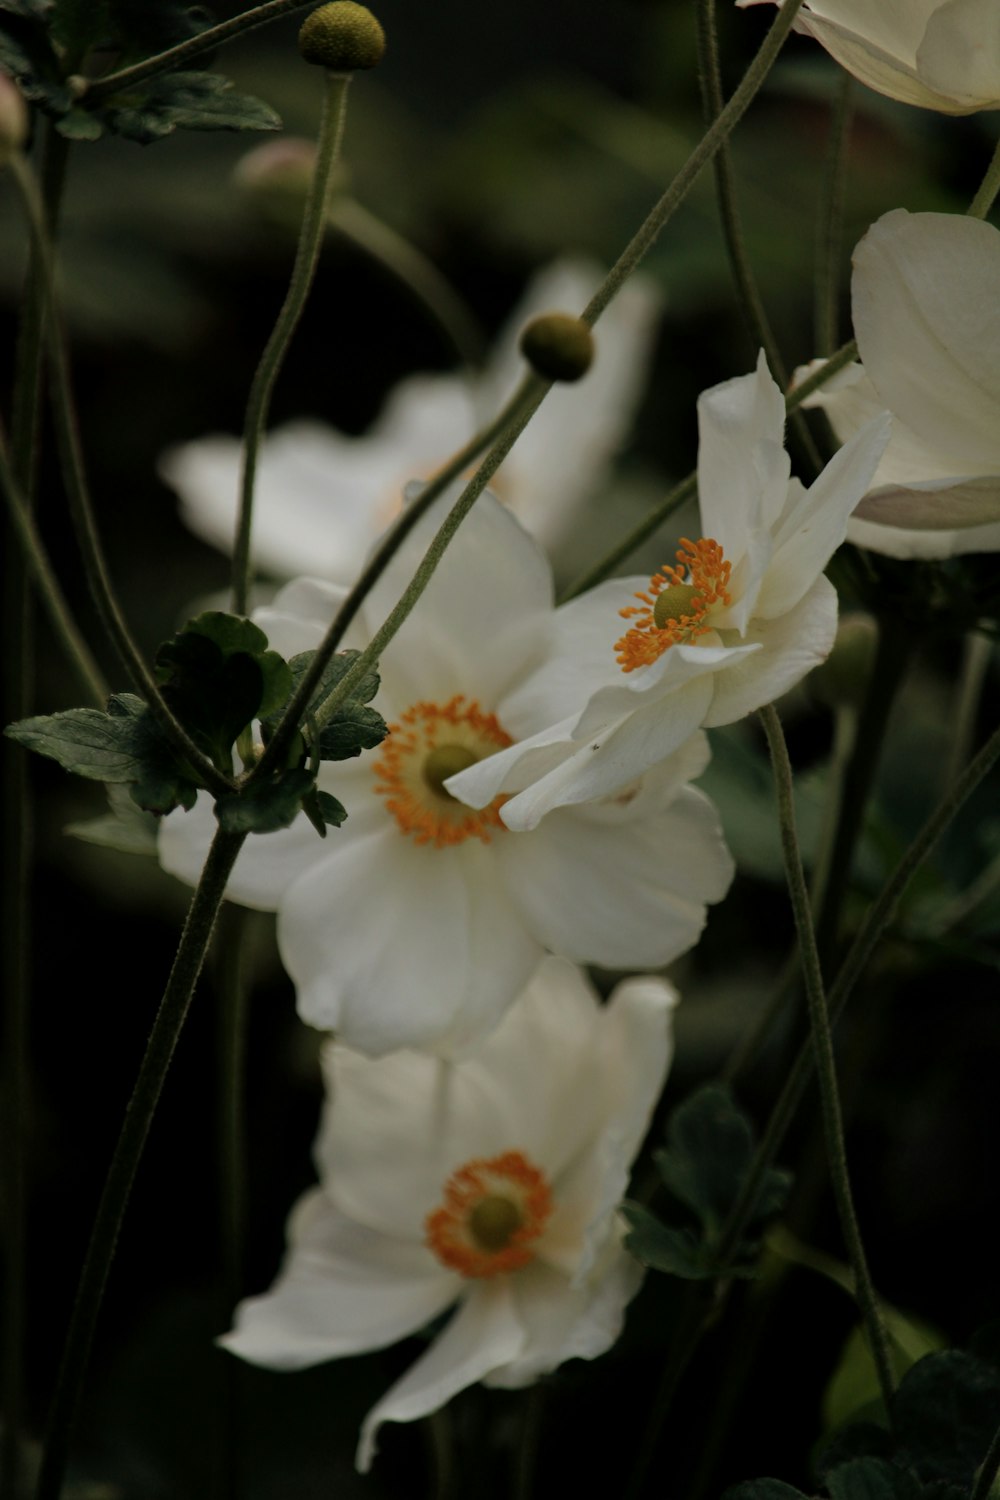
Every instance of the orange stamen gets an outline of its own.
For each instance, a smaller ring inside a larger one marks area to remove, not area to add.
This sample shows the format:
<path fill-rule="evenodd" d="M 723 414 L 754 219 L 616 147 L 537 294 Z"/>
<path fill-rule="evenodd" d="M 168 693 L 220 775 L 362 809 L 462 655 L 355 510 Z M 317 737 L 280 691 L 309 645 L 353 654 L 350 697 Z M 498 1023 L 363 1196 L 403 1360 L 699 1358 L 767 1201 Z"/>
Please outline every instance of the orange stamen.
<path fill-rule="evenodd" d="M 488 843 L 494 831 L 503 828 L 498 811 L 506 799 L 501 795 L 483 809 L 468 808 L 442 787 L 441 763 L 453 755 L 455 771 L 513 743 L 494 715 L 483 714 L 475 702 L 467 703 L 463 695 L 457 695 L 443 706 L 423 701 L 412 705 L 391 728 L 375 767 L 376 789 L 404 833 L 412 835 L 417 843 L 441 848 L 461 843 L 472 836 Z"/>
<path fill-rule="evenodd" d="M 535 1258 L 531 1244 L 540 1236 L 552 1211 L 552 1195 L 545 1174 L 518 1151 L 508 1151 L 490 1159 L 472 1159 L 457 1169 L 445 1184 L 442 1205 L 426 1218 L 426 1243 L 442 1263 L 468 1277 L 487 1277 L 521 1268 Z"/>
<path fill-rule="evenodd" d="M 721 546 L 709 537 L 695 542 L 682 537 L 676 556 L 678 566 L 665 565 L 652 576 L 648 590 L 635 595 L 642 607 L 628 606 L 619 611 L 622 617 L 636 622 L 615 645 L 616 658 L 624 673 L 655 662 L 670 646 L 680 642 L 690 642 L 714 628 L 706 620 L 707 613 L 718 603 L 728 606 L 732 602 L 728 589 L 732 566 L 724 557 Z M 682 585 L 693 586 L 697 593 L 685 600 L 682 610 L 659 625 L 655 617 L 656 601 L 664 591 Z"/>

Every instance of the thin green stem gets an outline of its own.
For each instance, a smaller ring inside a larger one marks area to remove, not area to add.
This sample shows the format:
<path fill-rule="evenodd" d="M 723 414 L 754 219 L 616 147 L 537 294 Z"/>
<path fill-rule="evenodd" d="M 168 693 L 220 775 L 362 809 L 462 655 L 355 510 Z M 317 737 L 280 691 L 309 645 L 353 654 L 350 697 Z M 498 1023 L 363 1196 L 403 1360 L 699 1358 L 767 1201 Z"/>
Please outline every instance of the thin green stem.
<path fill-rule="evenodd" d="M 970 1492 L 970 1500 L 989 1500 L 994 1488 L 994 1484 L 1000 1474 L 1000 1426 L 998 1426 L 993 1436 L 983 1462 L 976 1475 L 973 1487 Z"/>
<path fill-rule="evenodd" d="M 353 198 L 338 195 L 329 209 L 329 224 L 382 265 L 416 297 L 447 338 L 464 364 L 477 367 L 482 361 L 485 350 L 483 334 L 472 313 L 430 259 L 403 237 Z"/>
<path fill-rule="evenodd" d="M 820 355 L 831 355 L 837 347 L 840 272 L 847 180 L 847 172 L 854 98 L 854 78 L 843 70 L 831 118 L 824 192 L 821 200 L 816 236 L 814 317 L 815 347 Z"/>
<path fill-rule="evenodd" d="M 967 212 L 969 216 L 981 219 L 986 219 L 1000 190 L 1000 142 L 998 142 L 982 182 Z"/>
<path fill-rule="evenodd" d="M 888 1414 L 895 1383 L 888 1338 L 871 1277 L 854 1205 L 847 1160 L 831 1026 L 807 887 L 801 860 L 795 818 L 793 776 L 781 724 L 775 709 L 769 705 L 759 712 L 768 743 L 774 775 L 786 876 L 800 947 L 802 968 L 819 1089 L 829 1171 L 842 1234 L 854 1277 L 856 1297 L 861 1310 L 885 1408 Z"/>
<path fill-rule="evenodd" d="M 546 1399 L 546 1387 L 539 1382 L 527 1391 L 522 1404 L 520 1440 L 515 1454 L 512 1500 L 531 1500 L 535 1490 L 535 1481 Z"/>
<path fill-rule="evenodd" d="M 591 324 L 595 322 L 625 281 L 645 256 L 704 168 L 728 138 L 763 84 L 791 30 L 803 0 L 786 0 L 736 90 L 616 262 L 582 314 L 583 319 Z"/>
<path fill-rule="evenodd" d="M 529 374 L 499 416 L 450 460 L 402 512 L 380 543 L 340 607 L 249 780 L 254 781 L 279 764 L 318 687 L 325 668 L 363 602 L 418 521 L 485 447 L 489 450 L 484 461 L 464 490 L 429 546 L 417 572 L 396 607 L 351 670 L 344 675 L 333 695 L 315 712 L 316 723 L 323 724 L 369 670 L 408 615 L 461 522 L 492 477 L 548 390 L 549 384 Z"/>
<path fill-rule="evenodd" d="M 163 73 L 188 64 L 195 58 L 250 30 L 270 22 L 314 2 L 314 0 L 270 0 L 235 17 L 220 23 L 158 54 L 89 82 L 82 98 L 87 101 L 100 100 Z"/>
<path fill-rule="evenodd" d="M 831 844 L 816 872 L 813 895 L 816 918 L 816 939 L 823 961 L 835 950 L 844 895 L 848 889 L 855 852 L 864 823 L 865 812 L 878 767 L 891 712 L 911 658 L 914 644 L 911 632 L 890 615 L 879 620 L 875 656 L 856 723 L 853 743 L 836 787 L 836 818 Z"/>
<path fill-rule="evenodd" d="M 953 727 L 945 775 L 945 785 L 949 784 L 956 779 L 967 759 L 974 741 L 976 725 L 983 689 L 993 653 L 993 643 L 988 636 L 978 631 L 972 631 L 965 638 L 963 645 L 963 661 L 952 714 Z"/>
<path fill-rule="evenodd" d="M 788 383 L 787 370 L 770 323 L 746 247 L 730 148 L 727 141 L 720 147 L 713 161 L 720 221 L 734 283 L 755 349 L 762 348 L 774 379 L 783 389 Z M 716 0 L 699 0 L 697 29 L 700 83 L 706 123 L 710 124 L 723 110 L 723 98 L 717 27 Z M 794 435 L 813 477 L 821 471 L 823 462 L 802 412 L 796 411 L 792 419 Z"/>
<path fill-rule="evenodd" d="M 180 942 L 125 1116 L 101 1197 L 79 1281 L 57 1385 L 49 1416 L 48 1433 L 36 1491 L 36 1500 L 59 1500 L 71 1434 L 97 1321 L 128 1200 L 172 1058 L 182 1030 L 209 945 L 230 872 L 246 836 L 218 830 L 187 914 Z"/>
<path fill-rule="evenodd" d="M 78 678 L 80 685 L 96 706 L 103 707 L 108 697 L 108 687 L 96 662 L 72 615 L 24 496 L 16 482 L 4 446 L 0 441 L 0 488 L 3 492 L 11 525 L 18 539 L 22 556 L 53 630 Z"/>
<path fill-rule="evenodd" d="M 450 1409 L 446 1405 L 428 1415 L 426 1429 L 431 1458 L 433 1494 L 434 1500 L 453 1500 L 456 1469 L 454 1450 L 454 1425 Z"/>
<path fill-rule="evenodd" d="M 826 360 L 824 364 L 810 375 L 795 385 L 793 389 L 786 393 L 786 411 L 791 411 L 802 405 L 807 398 L 829 381 L 832 377 L 858 358 L 858 348 L 856 340 L 852 339 L 842 346 Z"/>
<path fill-rule="evenodd" d="M 345 121 L 347 92 L 352 75 L 327 72 L 325 76 L 325 90 L 319 131 L 316 164 L 307 199 L 289 287 L 252 381 L 245 415 L 241 498 L 232 563 L 232 611 L 240 616 L 246 613 L 249 587 L 253 497 L 258 453 L 266 423 L 273 390 L 292 338 L 302 316 L 316 270 L 328 215 L 334 170 L 339 157 Z"/>
<path fill-rule="evenodd" d="M 94 517 L 75 412 L 65 339 L 58 314 L 51 247 L 35 182 L 25 160 L 16 154 L 9 165 L 25 208 L 38 258 L 44 269 L 49 314 L 44 321 L 47 332 L 52 380 L 52 406 L 63 476 L 87 578 L 101 620 L 133 682 L 147 702 L 160 727 L 193 768 L 202 784 L 218 794 L 232 790 L 233 783 L 204 755 L 171 712 L 132 637 L 112 589 Z"/>

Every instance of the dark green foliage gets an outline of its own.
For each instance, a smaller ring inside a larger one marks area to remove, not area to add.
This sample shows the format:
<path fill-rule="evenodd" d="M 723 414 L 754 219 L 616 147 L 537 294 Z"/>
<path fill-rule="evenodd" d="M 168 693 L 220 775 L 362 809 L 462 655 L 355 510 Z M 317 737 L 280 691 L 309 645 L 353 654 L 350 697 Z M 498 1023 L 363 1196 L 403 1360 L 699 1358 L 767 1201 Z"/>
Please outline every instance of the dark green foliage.
<path fill-rule="evenodd" d="M 358 756 L 363 750 L 373 748 L 385 738 L 387 729 L 384 719 L 376 710 L 366 706 L 378 690 L 380 677 L 375 669 L 364 675 L 351 694 L 321 730 L 319 740 L 319 756 L 325 760 L 341 760 Z M 337 685 L 359 656 L 358 651 L 350 650 L 335 655 L 325 669 L 318 687 L 310 703 L 309 712 L 314 714 L 320 704 Z M 311 651 L 294 656 L 289 663 L 294 691 L 316 654 Z M 277 714 L 264 723 L 265 740 L 277 721 Z"/>
<path fill-rule="evenodd" d="M 667 1146 L 654 1155 L 660 1175 L 680 1209 L 688 1210 L 688 1222 L 665 1223 L 639 1205 L 625 1204 L 624 1213 L 632 1228 L 625 1245 L 645 1266 L 690 1279 L 751 1274 L 755 1245 L 747 1244 L 723 1264 L 719 1254 L 719 1239 L 724 1225 L 749 1176 L 754 1150 L 753 1129 L 726 1089 L 711 1084 L 694 1093 L 673 1113 L 667 1126 Z M 751 1229 L 780 1209 L 787 1195 L 791 1179 L 787 1173 L 771 1168 L 766 1171 L 750 1221 Z"/>

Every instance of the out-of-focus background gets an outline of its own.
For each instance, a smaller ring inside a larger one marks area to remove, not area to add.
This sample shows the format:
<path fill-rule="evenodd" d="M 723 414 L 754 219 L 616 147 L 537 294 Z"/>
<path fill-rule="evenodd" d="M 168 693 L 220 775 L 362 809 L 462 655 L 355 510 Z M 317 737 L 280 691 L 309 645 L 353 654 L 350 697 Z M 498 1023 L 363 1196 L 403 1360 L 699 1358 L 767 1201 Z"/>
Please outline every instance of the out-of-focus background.
<path fill-rule="evenodd" d="M 702 133 L 693 5 L 676 0 L 509 0 L 499 6 L 381 0 L 389 47 L 383 66 L 351 86 L 343 190 L 430 256 L 472 310 L 488 343 L 536 269 L 570 252 L 611 263 Z M 239 432 L 249 380 L 284 293 L 294 248 L 296 199 L 241 190 L 233 170 L 255 137 L 181 132 L 146 148 L 113 138 L 72 148 L 59 257 L 87 458 L 114 580 L 136 634 L 148 653 L 229 577 L 226 560 L 185 531 L 156 464 L 164 448 L 211 432 Z M 239 1368 L 210 1343 L 225 1328 L 216 1155 L 218 988 L 209 972 L 197 997 L 142 1168 L 110 1285 L 80 1426 L 73 1494 L 93 1500 L 185 1500 L 229 1492 L 246 1500 L 432 1494 L 432 1450 L 423 1428 L 386 1430 L 372 1477 L 353 1474 L 352 1451 L 361 1416 L 413 1357 L 416 1343 L 292 1376 Z M 920 904 L 958 890 L 1000 844 L 1000 798 L 981 797 L 922 884 L 846 1035 L 842 1067 L 859 1201 L 877 1280 L 889 1300 L 956 1342 L 999 1312 L 990 1221 L 997 1205 L 997 899 L 945 940 L 921 930 Z M 66 825 L 103 812 L 101 790 L 39 762 L 31 768 L 37 793 L 28 1419 L 40 1428 L 93 1209 L 189 896 L 147 856 L 110 851 L 65 834 Z M 773 1257 L 766 1280 L 740 1292 L 697 1360 L 666 1438 L 672 1464 L 649 1494 L 706 1498 L 761 1472 L 807 1485 L 809 1450 L 823 1428 L 822 1396 L 852 1325 L 852 1304 L 830 1280 Z M 643 266 L 664 302 L 651 380 L 616 471 L 560 565 L 563 578 L 588 565 L 694 464 L 698 392 L 752 367 L 756 352 L 733 297 L 710 172 L 704 175 Z M 668 1106 L 715 1072 L 774 984 L 791 941 L 764 757 L 751 725 L 719 735 L 707 785 L 721 807 L 741 873 L 695 955 L 674 969 L 685 998 Z M 732 143 L 748 248 L 789 367 L 814 355 L 811 276 L 836 68 L 814 44 L 795 38 Z M 274 394 L 272 424 L 307 414 L 360 433 L 401 376 L 455 364 L 447 340 L 411 293 L 346 237 L 330 233 L 307 314 Z M 309 1180 L 318 1102 L 317 1037 L 297 1022 L 268 917 L 253 915 L 243 929 L 251 996 L 247 1085 L 248 1217 L 243 1290 L 265 1289 L 280 1260 L 285 1213 Z M 595 1369 L 576 1362 L 548 1381 L 537 1491 L 618 1494 L 621 1456 L 635 1445 L 672 1327 L 674 1288 L 651 1276 L 620 1346 Z M 997 118 L 945 119 L 891 103 L 857 88 L 847 189 L 841 339 L 849 338 L 849 246 L 887 208 L 963 210 L 993 149 Z M 858 878 L 873 890 L 939 791 L 958 646 L 944 639 L 927 653 L 902 698 Z M 249 34 L 216 57 L 213 67 L 277 108 L 290 135 L 314 134 L 322 80 L 297 58 L 297 17 Z M 506 1495 L 523 1398 L 475 1389 L 451 1406 L 464 1469 L 455 1494 Z M 41 526 L 112 685 L 125 686 L 84 593 L 49 439 L 44 443 Z M 830 720 L 806 688 L 787 709 L 808 837 L 816 839 Z M 841 1255 L 808 1110 L 787 1158 L 802 1182 L 792 1222 L 813 1247 Z M 5 412 L 26 243 L 15 200 L 0 178 L 0 341 Z M 774 13 L 735 11 L 725 0 L 719 14 L 727 92 L 734 87 Z M 240 1403 L 238 1489 L 218 1488 L 218 1435 L 227 1366 Z M 73 681 L 41 624 L 37 712 L 51 712 L 77 701 Z M 762 1115 L 788 1060 L 788 1039 L 779 1035 L 744 1081 L 741 1097 Z M 670 528 L 629 566 L 655 566 L 674 547 Z M 744 1349 L 751 1379 L 725 1384 L 732 1348 Z"/>

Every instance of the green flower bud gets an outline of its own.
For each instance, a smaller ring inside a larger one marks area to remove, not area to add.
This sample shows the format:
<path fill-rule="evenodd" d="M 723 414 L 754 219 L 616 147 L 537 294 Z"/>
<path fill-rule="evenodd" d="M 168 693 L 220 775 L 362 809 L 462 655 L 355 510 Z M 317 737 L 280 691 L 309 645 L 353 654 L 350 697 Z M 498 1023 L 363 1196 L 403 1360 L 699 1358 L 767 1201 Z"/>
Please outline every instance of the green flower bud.
<path fill-rule="evenodd" d="M 520 351 L 536 373 L 552 381 L 573 382 L 582 377 L 590 367 L 594 354 L 594 341 L 591 329 L 580 318 L 560 313 L 550 313 L 535 318 L 525 326 L 520 337 Z"/>
<path fill-rule="evenodd" d="M 839 625 L 833 650 L 825 662 L 815 669 L 809 679 L 810 690 L 819 701 L 833 709 L 856 707 L 860 704 L 866 689 L 873 665 L 877 635 L 875 623 L 868 615 L 857 613 L 844 617 Z"/>
<path fill-rule="evenodd" d="M 323 66 L 335 73 L 348 73 L 377 66 L 385 51 L 385 35 L 382 27 L 366 6 L 347 0 L 333 0 L 310 14 L 301 27 L 298 38 L 300 54 L 306 62 Z"/>
<path fill-rule="evenodd" d="M 16 151 L 20 150 L 26 142 L 28 131 L 28 112 L 23 96 L 14 81 L 6 74 L 0 72 L 0 168 L 6 165 Z"/>

